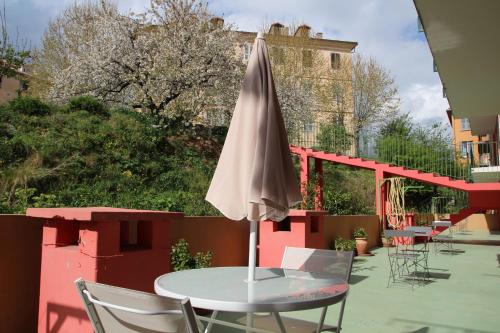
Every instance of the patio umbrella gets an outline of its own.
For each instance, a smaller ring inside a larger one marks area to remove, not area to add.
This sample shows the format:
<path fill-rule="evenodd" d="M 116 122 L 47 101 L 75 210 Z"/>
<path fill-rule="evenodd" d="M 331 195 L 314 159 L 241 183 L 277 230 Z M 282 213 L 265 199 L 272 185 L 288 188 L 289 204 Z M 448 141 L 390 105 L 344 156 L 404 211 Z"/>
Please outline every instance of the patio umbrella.
<path fill-rule="evenodd" d="M 293 166 L 285 127 L 274 85 L 266 43 L 260 32 L 255 40 L 242 85 L 221 155 L 207 194 L 205 199 L 231 220 L 247 219 L 251 223 L 250 236 L 248 281 L 254 281 L 255 275 L 256 241 L 257 221 L 267 220 L 282 221 L 288 214 L 289 208 L 302 200 L 299 184 Z"/>

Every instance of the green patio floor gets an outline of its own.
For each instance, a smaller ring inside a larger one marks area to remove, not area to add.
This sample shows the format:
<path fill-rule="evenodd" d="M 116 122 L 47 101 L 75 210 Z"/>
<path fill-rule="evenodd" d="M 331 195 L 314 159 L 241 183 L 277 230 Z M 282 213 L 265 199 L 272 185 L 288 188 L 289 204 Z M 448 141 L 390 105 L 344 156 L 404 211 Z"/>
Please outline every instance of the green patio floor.
<path fill-rule="evenodd" d="M 372 251 L 376 256 L 370 257 L 356 258 L 353 268 L 350 293 L 347 301 L 342 332 L 410 332 L 469 333 L 474 332 L 487 333 L 500 333 L 500 247 L 481 245 L 455 244 L 453 254 L 429 254 L 429 264 L 431 275 L 431 283 L 415 287 L 414 291 L 408 284 L 393 285 L 387 289 L 388 267 L 386 249 L 382 248 Z M 319 310 L 285 313 L 282 315 L 304 320 L 316 322 L 320 314 Z M 327 314 L 326 323 L 334 325 L 336 322 L 339 306 L 331 306 Z M 239 332 L 214 326 L 213 332 Z"/>
<path fill-rule="evenodd" d="M 487 245 L 500 245 L 500 231 L 490 230 L 468 230 L 464 228 L 462 229 L 458 226 L 454 226 L 452 231 L 454 241 L 462 243 L 471 243 Z M 450 231 L 446 230 L 442 233 L 445 235 L 448 235 Z"/>

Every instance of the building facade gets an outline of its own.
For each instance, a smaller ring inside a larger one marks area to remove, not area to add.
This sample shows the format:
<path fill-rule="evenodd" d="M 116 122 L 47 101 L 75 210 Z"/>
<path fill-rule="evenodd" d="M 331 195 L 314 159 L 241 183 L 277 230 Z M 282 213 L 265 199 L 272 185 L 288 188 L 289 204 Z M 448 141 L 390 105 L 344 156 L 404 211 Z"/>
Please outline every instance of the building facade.
<path fill-rule="evenodd" d="M 295 134 L 299 143 L 303 146 L 315 146 L 322 124 L 329 124 L 333 123 L 344 128 L 346 133 L 352 133 L 352 122 L 354 111 L 354 106 L 352 90 L 352 56 L 357 44 L 356 42 L 327 39 L 323 37 L 323 33 L 313 33 L 310 26 L 303 24 L 296 27 L 286 26 L 277 22 L 267 27 L 264 34 L 268 47 L 274 78 L 286 124 L 290 134 Z M 237 44 L 234 49 L 244 64 L 249 61 L 257 32 L 237 31 Z M 212 26 L 224 26 L 224 20 L 217 17 L 212 19 Z"/>
<path fill-rule="evenodd" d="M 463 0 L 413 0 L 417 11 L 420 29 L 425 34 L 434 62 L 434 69 L 438 73 L 443 86 L 444 97 L 446 97 L 452 110 L 447 112 L 453 129 L 455 144 L 463 157 L 469 156 L 473 182 L 500 182 L 500 174 L 498 142 L 500 107 L 500 96 L 498 92 L 498 78 L 500 74 L 500 66 L 498 66 L 498 57 L 500 50 L 500 44 L 496 42 L 500 29 L 500 24 L 497 18 L 500 7 L 500 1 L 483 1 L 479 3 Z"/>
<path fill-rule="evenodd" d="M 23 91 L 26 90 L 26 85 L 23 81 L 18 78 L 12 77 L 2 76 L 0 79 L 0 104 L 5 103 L 14 99 Z"/>

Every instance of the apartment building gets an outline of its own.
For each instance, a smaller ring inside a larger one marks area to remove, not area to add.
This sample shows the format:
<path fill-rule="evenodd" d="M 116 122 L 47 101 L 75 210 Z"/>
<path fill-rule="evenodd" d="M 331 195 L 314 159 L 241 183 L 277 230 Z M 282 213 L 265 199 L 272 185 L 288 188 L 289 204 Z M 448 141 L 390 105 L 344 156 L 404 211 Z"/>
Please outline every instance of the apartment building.
<path fill-rule="evenodd" d="M 310 115 L 302 118 L 284 113 L 285 122 L 289 125 L 291 118 L 295 125 L 293 129 L 289 127 L 289 134 L 297 136 L 297 143 L 306 146 L 316 146 L 321 124 L 335 123 L 345 128 L 345 132 L 352 133 L 352 122 L 354 110 L 354 105 L 352 91 L 352 70 L 351 57 L 357 45 L 359 45 L 355 42 L 329 39 L 324 38 L 321 32 L 313 33 L 312 28 L 305 24 L 294 27 L 275 22 L 266 29 L 265 36 L 273 69 L 274 79 L 277 84 L 282 79 L 300 82 L 300 89 L 310 91 L 313 102 L 307 111 L 300 109 L 299 113 Z M 249 59 L 257 32 L 237 31 L 239 44 L 235 46 L 237 54 L 245 64 Z M 213 18 L 211 23 L 215 26 L 223 26 L 224 20 L 220 18 Z M 298 126 L 297 121 L 301 122 Z"/>
<path fill-rule="evenodd" d="M 420 29 L 424 32 L 434 59 L 435 67 L 443 85 L 443 89 L 452 111 L 447 111 L 453 130 L 455 145 L 465 159 L 468 155 L 472 166 L 471 173 L 474 182 L 500 182 L 500 169 L 498 143 L 500 111 L 499 85 L 500 69 L 498 65 L 498 57 L 500 53 L 500 44 L 496 42 L 500 31 L 500 24 L 497 17 L 500 10 L 500 1 L 435 0 L 413 0 L 419 16 Z"/>

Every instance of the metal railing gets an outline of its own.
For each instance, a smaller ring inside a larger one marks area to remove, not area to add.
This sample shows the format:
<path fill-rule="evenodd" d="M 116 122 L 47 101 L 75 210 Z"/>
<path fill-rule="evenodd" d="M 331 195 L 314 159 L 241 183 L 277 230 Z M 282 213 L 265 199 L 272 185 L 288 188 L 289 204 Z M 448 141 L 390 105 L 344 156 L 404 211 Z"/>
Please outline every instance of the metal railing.
<path fill-rule="evenodd" d="M 499 164 L 498 143 L 491 141 L 481 142 L 477 142 L 463 141 L 465 142 L 460 142 L 458 147 L 460 154 L 460 159 L 467 160 L 473 168 L 482 167 L 498 166 Z"/>
<path fill-rule="evenodd" d="M 302 126 L 295 126 L 293 129 L 289 128 L 289 142 L 294 145 L 326 151 L 347 156 L 371 159 L 379 162 L 392 164 L 457 179 L 471 182 L 471 168 L 483 162 L 496 163 L 497 155 L 496 143 L 482 143 L 472 144 L 466 149 L 459 149 L 453 143 L 435 142 L 421 138 L 417 140 L 409 139 L 407 140 L 400 136 L 390 136 L 382 138 L 364 133 L 356 140 L 349 130 L 342 126 L 328 123 L 315 123 Z M 475 150 L 479 153 L 474 154 Z"/>
<path fill-rule="evenodd" d="M 446 196 L 432 197 L 431 202 L 431 206 L 430 213 L 435 214 L 455 214 L 460 212 L 460 210 L 468 206 L 468 196 L 466 192 L 459 191 L 455 191 L 454 196 Z"/>

